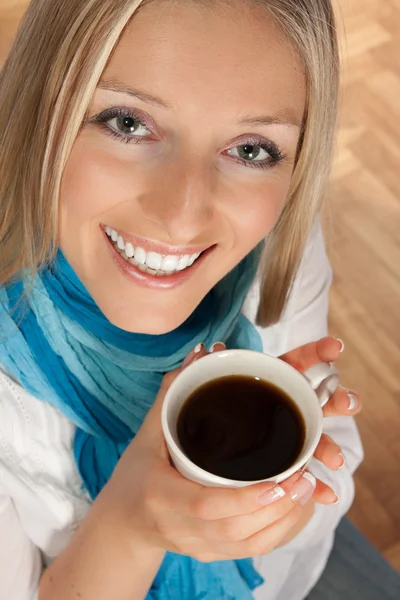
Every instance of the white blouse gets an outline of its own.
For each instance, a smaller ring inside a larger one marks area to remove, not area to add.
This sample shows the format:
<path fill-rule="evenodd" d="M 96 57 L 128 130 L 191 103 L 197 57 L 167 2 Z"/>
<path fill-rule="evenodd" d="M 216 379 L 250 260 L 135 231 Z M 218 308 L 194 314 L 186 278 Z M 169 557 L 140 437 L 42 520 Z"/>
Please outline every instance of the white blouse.
<path fill-rule="evenodd" d="M 8 376 L 0 370 L 0 600 L 34 600 L 37 596 L 38 583 L 43 569 L 64 549 L 90 507 L 90 499 L 83 489 L 81 479 L 76 467 L 73 454 L 74 425 L 54 407 L 33 397 Z M 341 446 L 346 459 L 346 465 L 335 473 L 316 461 L 312 461 L 310 468 L 314 474 L 330 484 L 340 497 L 339 504 L 328 506 L 317 505 L 313 518 L 295 539 L 266 556 L 255 558 L 255 566 L 265 579 L 265 584 L 255 591 L 255 600 L 302 600 L 315 584 L 324 568 L 333 542 L 334 531 L 341 517 L 348 511 L 354 496 L 353 473 L 363 458 L 363 451 L 354 420 L 348 417 L 326 418 L 324 429 Z M 259 330 L 263 340 L 264 351 L 276 356 L 310 341 L 316 340 L 325 335 L 331 270 L 326 255 L 322 235 L 318 227 L 310 238 L 285 314 L 279 323 L 271 327 Z M 243 309 L 247 317 L 254 321 L 258 300 L 257 281 L 251 289 Z"/>

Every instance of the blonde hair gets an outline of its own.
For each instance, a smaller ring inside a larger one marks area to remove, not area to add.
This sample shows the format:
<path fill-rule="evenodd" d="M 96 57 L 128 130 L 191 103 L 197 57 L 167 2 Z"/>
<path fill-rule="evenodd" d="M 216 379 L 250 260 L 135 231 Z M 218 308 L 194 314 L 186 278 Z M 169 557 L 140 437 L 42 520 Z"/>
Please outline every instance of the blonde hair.
<path fill-rule="evenodd" d="M 143 0 L 33 0 L 24 18 L 13 46 L 0 75 L 0 285 L 14 277 L 24 269 L 36 270 L 53 259 L 57 247 L 58 221 L 58 198 L 62 175 L 71 150 L 100 77 L 125 27 Z M 303 127 L 290 189 L 285 206 L 274 228 L 267 237 L 261 268 L 262 272 L 258 322 L 265 326 L 279 319 L 288 296 L 312 226 L 321 208 L 326 189 L 330 168 L 337 109 L 338 83 L 338 51 L 334 16 L 330 0 L 255 0 L 261 2 L 278 23 L 302 59 L 307 81 L 307 102 Z"/>

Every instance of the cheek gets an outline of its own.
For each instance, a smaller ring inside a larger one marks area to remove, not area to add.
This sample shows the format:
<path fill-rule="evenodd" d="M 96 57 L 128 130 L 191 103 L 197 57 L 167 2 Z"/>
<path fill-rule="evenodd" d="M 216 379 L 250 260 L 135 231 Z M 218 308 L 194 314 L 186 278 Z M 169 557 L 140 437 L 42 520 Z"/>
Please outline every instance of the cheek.
<path fill-rule="evenodd" d="M 290 183 L 290 177 L 283 174 L 277 175 L 271 174 L 271 177 L 267 183 L 257 185 L 249 186 L 245 194 L 240 196 L 233 204 L 229 212 L 232 225 L 235 230 L 238 241 L 242 247 L 250 248 L 255 246 L 260 241 L 267 236 L 277 221 L 285 203 Z"/>
<path fill-rule="evenodd" d="M 106 171 L 101 168 L 101 163 L 97 158 L 96 153 L 86 153 L 83 148 L 76 147 L 73 151 L 68 162 L 64 175 L 61 190 L 61 210 L 65 221 L 79 221 L 83 224 L 86 220 L 82 220 L 82 217 L 92 217 L 100 211 L 107 209 L 108 200 L 109 196 L 108 191 L 112 186 Z"/>
<path fill-rule="evenodd" d="M 60 234 L 61 242 L 65 241 L 66 236 L 71 235 L 71 228 L 76 236 L 79 232 L 85 233 L 89 229 L 96 227 L 102 222 L 102 217 L 118 205 L 130 200 L 132 192 L 132 173 L 121 162 L 102 150 L 96 147 L 83 137 L 83 139 L 78 139 L 69 158 L 64 174 L 61 187 L 60 208 Z"/>

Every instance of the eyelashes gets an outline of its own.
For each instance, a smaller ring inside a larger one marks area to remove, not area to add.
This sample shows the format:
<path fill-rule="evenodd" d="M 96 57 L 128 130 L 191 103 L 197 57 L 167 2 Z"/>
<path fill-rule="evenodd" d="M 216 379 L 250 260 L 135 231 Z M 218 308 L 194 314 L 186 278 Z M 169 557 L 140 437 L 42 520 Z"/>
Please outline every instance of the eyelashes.
<path fill-rule="evenodd" d="M 237 162 L 251 168 L 270 168 L 280 162 L 286 157 L 274 143 L 265 139 L 255 138 L 250 137 L 246 142 L 227 149 L 225 152 L 230 156 L 235 158 L 236 162 Z M 264 159 L 256 160 L 251 160 L 262 156 L 263 153 L 267 155 Z"/>
<path fill-rule="evenodd" d="M 95 124 L 116 141 L 127 144 L 149 143 L 157 141 L 159 137 L 154 131 L 155 127 L 142 111 L 138 111 L 125 107 L 114 107 L 103 111 L 84 122 L 88 124 Z M 286 158 L 286 156 L 275 143 L 259 136 L 250 136 L 241 143 L 223 150 L 223 154 L 227 155 L 235 162 L 248 168 L 268 169 L 273 167 Z"/>
<path fill-rule="evenodd" d="M 115 139 L 125 143 L 138 143 L 149 140 L 154 135 L 149 126 L 145 121 L 143 116 L 129 109 L 121 107 L 115 107 L 104 111 L 90 119 L 87 123 L 93 123 L 98 125 L 108 134 Z"/>

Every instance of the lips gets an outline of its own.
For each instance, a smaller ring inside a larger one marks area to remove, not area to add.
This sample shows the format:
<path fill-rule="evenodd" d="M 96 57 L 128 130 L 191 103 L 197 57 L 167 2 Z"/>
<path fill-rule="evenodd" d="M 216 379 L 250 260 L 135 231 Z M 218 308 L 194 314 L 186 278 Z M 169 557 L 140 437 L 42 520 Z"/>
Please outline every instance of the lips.
<path fill-rule="evenodd" d="M 197 247 L 195 254 L 179 254 L 179 248 L 175 247 L 172 254 L 163 254 L 150 250 L 146 250 L 141 246 L 133 246 L 134 237 L 130 236 L 130 241 L 126 241 L 121 233 L 109 227 L 105 226 L 100 228 L 112 258 L 122 274 L 132 282 L 141 287 L 164 290 L 173 289 L 181 285 L 194 275 L 209 255 L 213 253 L 217 245 L 206 247 Z M 176 265 L 174 270 L 164 271 L 153 269 L 147 265 L 159 265 L 160 257 L 162 260 L 160 265 L 170 269 Z M 157 247 L 163 250 L 165 246 L 147 243 L 147 247 Z M 186 246 L 183 250 L 189 250 Z M 133 256 L 127 256 L 133 252 Z M 141 265 L 138 259 L 143 261 Z M 146 260 L 143 260 L 143 253 Z"/>
<path fill-rule="evenodd" d="M 163 254 L 153 251 L 146 251 L 143 247 L 139 246 L 134 247 L 130 241 L 126 241 L 122 235 L 110 227 L 106 226 L 104 230 L 111 243 L 115 249 L 126 261 L 135 266 L 141 271 L 156 276 L 169 276 L 178 271 L 182 271 L 191 266 L 199 257 L 201 253 L 197 252 L 192 254 Z"/>

